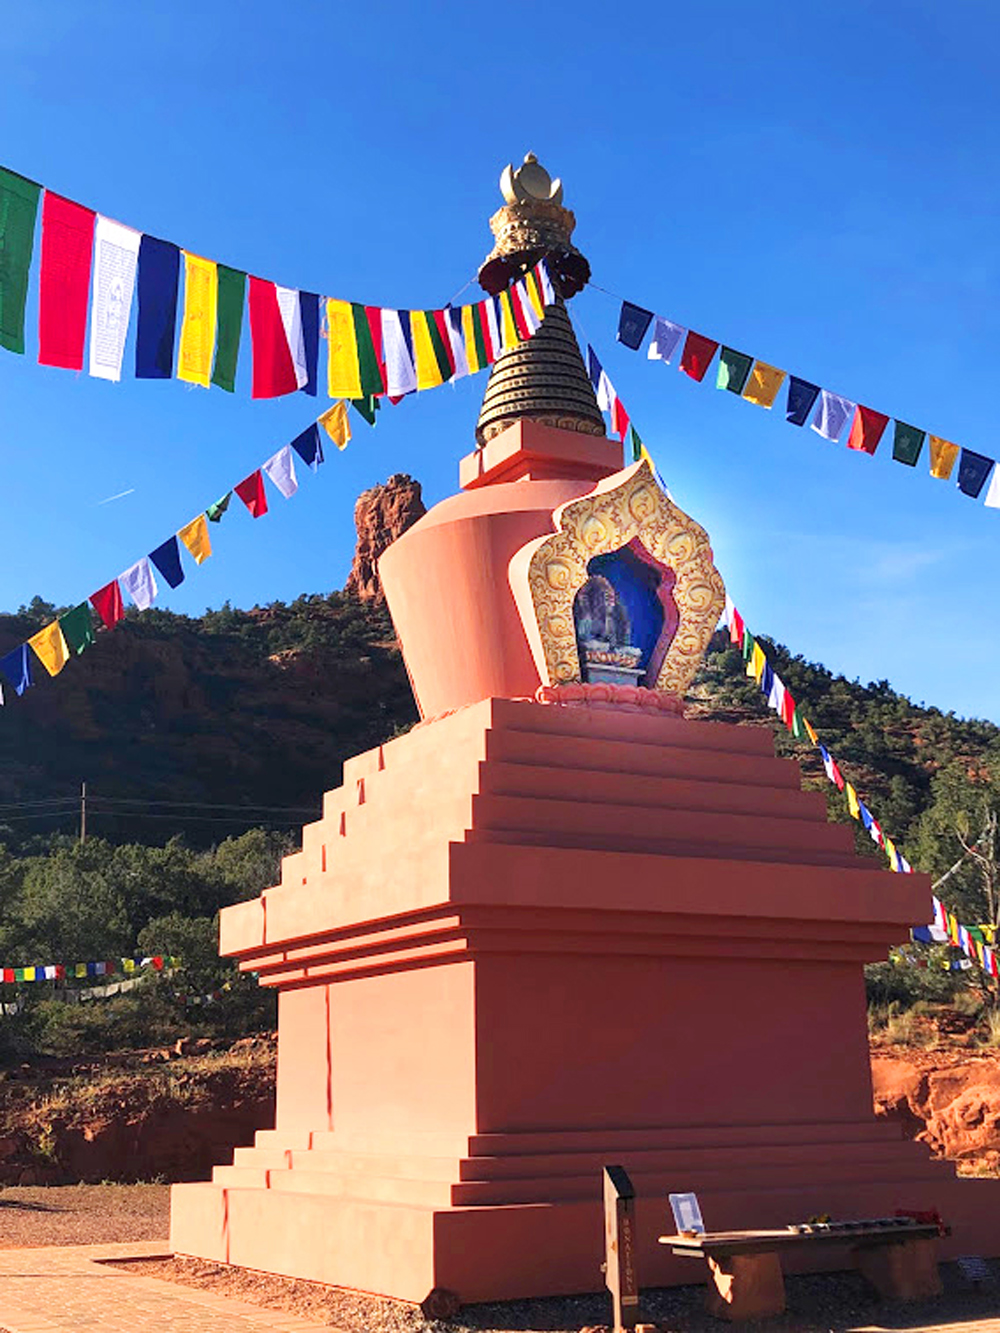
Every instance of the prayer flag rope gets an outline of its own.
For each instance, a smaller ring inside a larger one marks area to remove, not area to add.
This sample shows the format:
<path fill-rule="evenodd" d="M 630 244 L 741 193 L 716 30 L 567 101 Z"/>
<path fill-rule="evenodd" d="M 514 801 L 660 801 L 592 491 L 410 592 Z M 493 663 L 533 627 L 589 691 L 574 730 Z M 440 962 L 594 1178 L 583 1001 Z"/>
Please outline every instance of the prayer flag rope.
<path fill-rule="evenodd" d="M 127 975 L 149 969 L 158 972 L 177 967 L 181 960 L 169 955 L 123 957 L 109 961 L 104 961 L 10 967 L 0 967 L 0 983 L 9 984 L 55 980 L 80 979 L 103 976 L 110 976 L 120 973 Z"/>
<path fill-rule="evenodd" d="M 893 460 L 908 466 L 915 467 L 926 443 L 930 477 L 944 481 L 954 475 L 958 490 L 975 500 L 982 496 L 985 507 L 1000 509 L 1000 471 L 994 459 L 880 412 L 732 348 L 627 301 L 622 301 L 616 340 L 638 352 L 651 328 L 647 357 L 669 365 L 679 350 L 678 370 L 702 383 L 718 351 L 716 387 L 742 397 L 746 401 L 770 410 L 775 405 L 779 392 L 787 380 L 785 420 L 798 428 L 807 424 L 823 439 L 837 443 L 842 437 L 849 450 L 874 455 L 892 420 Z"/>
<path fill-rule="evenodd" d="M 119 382 L 135 293 L 136 301 L 135 378 L 177 380 L 234 393 L 244 313 L 250 326 L 252 398 L 269 398 L 299 391 L 316 397 L 321 379 L 320 346 L 326 344 L 326 374 L 322 376 L 330 398 L 356 400 L 399 397 L 480 371 L 511 347 L 532 336 L 556 296 L 544 260 L 502 292 L 471 305 L 427 311 L 383 309 L 287 287 L 193 253 L 106 217 L 0 166 L 0 346 L 23 355 L 25 308 L 40 200 L 41 226 L 39 277 L 39 364 L 83 370 L 88 336 L 90 376 Z"/>
<path fill-rule="evenodd" d="M 286 500 L 296 493 L 298 485 L 294 458 L 296 454 L 314 473 L 324 461 L 323 433 L 342 451 L 352 438 L 347 403 L 341 400 L 321 414 L 310 426 L 154 549 L 78 605 L 35 633 L 25 642 L 0 657 L 0 673 L 19 697 L 35 684 L 36 663 L 40 663 L 49 676 L 57 676 L 66 664 L 96 642 L 94 611 L 103 630 L 112 630 L 125 616 L 123 590 L 139 610 L 147 610 L 159 594 L 158 574 L 172 588 L 178 587 L 185 577 L 181 554 L 182 547 L 198 566 L 213 554 L 208 524 L 220 522 L 235 493 L 255 519 L 268 513 L 268 499 L 264 481 L 265 476 Z M 362 403 L 358 410 L 368 419 Z M 0 686 L 0 706 L 5 702 Z"/>

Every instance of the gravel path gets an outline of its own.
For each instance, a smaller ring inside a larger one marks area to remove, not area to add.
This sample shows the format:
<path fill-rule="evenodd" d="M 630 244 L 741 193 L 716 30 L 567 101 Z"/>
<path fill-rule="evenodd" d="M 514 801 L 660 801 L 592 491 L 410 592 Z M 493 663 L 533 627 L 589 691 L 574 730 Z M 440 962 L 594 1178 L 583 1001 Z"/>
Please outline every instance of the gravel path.
<path fill-rule="evenodd" d="M 161 1239 L 166 1242 L 169 1232 L 169 1185 L 122 1185 L 110 1184 L 37 1187 L 0 1187 L 0 1248 L 79 1245 Z"/>

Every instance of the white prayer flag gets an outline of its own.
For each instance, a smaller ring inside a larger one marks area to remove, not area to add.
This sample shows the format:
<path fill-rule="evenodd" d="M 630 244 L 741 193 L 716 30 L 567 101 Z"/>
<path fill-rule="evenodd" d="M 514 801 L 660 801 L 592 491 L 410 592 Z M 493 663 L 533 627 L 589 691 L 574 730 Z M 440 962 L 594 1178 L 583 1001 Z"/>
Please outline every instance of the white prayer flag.
<path fill-rule="evenodd" d="M 605 412 L 611 413 L 618 399 L 617 394 L 606 372 L 602 368 L 600 372 L 596 391 L 596 395 L 599 408 Z"/>
<path fill-rule="evenodd" d="M 158 589 L 148 557 L 143 557 L 119 576 L 119 581 L 139 610 L 146 610 L 151 606 L 157 595 Z"/>
<path fill-rule="evenodd" d="M 279 309 L 296 376 L 298 388 L 302 388 L 308 383 L 308 374 L 301 317 L 300 295 L 298 289 L 291 289 L 275 284 Z"/>
<path fill-rule="evenodd" d="M 1000 467 L 995 467 L 987 491 L 984 501 L 985 506 L 1000 508 Z"/>
<path fill-rule="evenodd" d="M 286 499 L 291 497 L 297 492 L 298 486 L 291 446 L 286 445 L 265 462 L 262 466 L 263 471 Z"/>
<path fill-rule="evenodd" d="M 811 425 L 812 429 L 824 438 L 834 442 L 838 440 L 844 426 L 855 410 L 857 404 L 825 389 L 821 390 L 819 403 Z"/>
<path fill-rule="evenodd" d="M 461 309 L 449 306 L 445 310 L 445 321 L 449 336 L 449 340 L 455 367 L 452 379 L 461 378 L 469 374 L 468 362 L 461 324 Z"/>
<path fill-rule="evenodd" d="M 538 315 L 528 293 L 526 279 L 522 278 L 515 284 L 520 301 L 521 307 L 531 335 L 536 332 L 542 321 L 542 317 Z"/>
<path fill-rule="evenodd" d="M 544 260 L 539 262 L 537 267 L 537 271 L 540 277 L 542 296 L 544 306 L 548 306 L 554 304 L 556 298 L 553 286 L 546 262 Z"/>
<path fill-rule="evenodd" d="M 381 315 L 383 350 L 386 368 L 387 395 L 396 399 L 417 389 L 417 382 L 413 359 L 403 331 L 400 315 L 397 310 L 382 308 Z"/>
<path fill-rule="evenodd" d="M 503 349 L 501 335 L 498 325 L 496 309 L 494 298 L 486 297 L 483 303 L 491 343 L 494 353 L 494 359 L 498 358 Z"/>
<path fill-rule="evenodd" d="M 655 320 L 653 336 L 648 349 L 647 355 L 648 359 L 659 359 L 668 365 L 685 333 L 685 329 L 670 321 L 657 316 Z"/>
<path fill-rule="evenodd" d="M 94 268 L 90 328 L 89 371 L 91 376 L 115 382 L 120 381 L 123 352 L 130 316 L 141 233 L 98 214 L 95 229 Z"/>
<path fill-rule="evenodd" d="M 780 678 L 777 673 L 773 673 L 771 689 L 767 700 L 768 706 L 780 715 L 783 709 L 785 694 L 785 688 Z"/>

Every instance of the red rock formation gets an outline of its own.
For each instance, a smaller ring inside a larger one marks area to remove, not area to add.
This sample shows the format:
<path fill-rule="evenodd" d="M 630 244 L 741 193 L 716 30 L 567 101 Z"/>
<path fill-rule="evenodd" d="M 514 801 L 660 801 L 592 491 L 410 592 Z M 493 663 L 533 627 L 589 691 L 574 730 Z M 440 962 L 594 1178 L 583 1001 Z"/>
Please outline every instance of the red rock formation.
<path fill-rule="evenodd" d="M 355 520 L 357 532 L 357 544 L 351 571 L 345 590 L 363 601 L 384 602 L 384 597 L 377 570 L 378 559 L 388 547 L 427 512 L 422 500 L 420 483 L 406 474 L 395 474 L 385 483 L 371 488 L 360 495 L 355 506 Z"/>

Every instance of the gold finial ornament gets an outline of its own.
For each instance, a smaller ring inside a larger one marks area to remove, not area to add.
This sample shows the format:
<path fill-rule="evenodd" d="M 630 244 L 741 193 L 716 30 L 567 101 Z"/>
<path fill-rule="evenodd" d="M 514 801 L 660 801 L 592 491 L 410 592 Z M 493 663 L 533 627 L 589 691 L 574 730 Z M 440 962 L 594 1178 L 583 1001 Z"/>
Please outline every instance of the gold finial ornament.
<path fill-rule="evenodd" d="M 505 202 L 489 221 L 495 240 L 494 248 L 481 267 L 478 276 L 480 284 L 489 294 L 496 295 L 543 258 L 547 260 L 553 283 L 559 295 L 566 299 L 580 291 L 590 278 L 589 263 L 570 240 L 576 223 L 574 213 L 562 206 L 563 188 L 560 179 L 554 180 L 533 154 L 528 152 L 521 167 L 506 166 L 500 177 L 500 190 Z"/>

